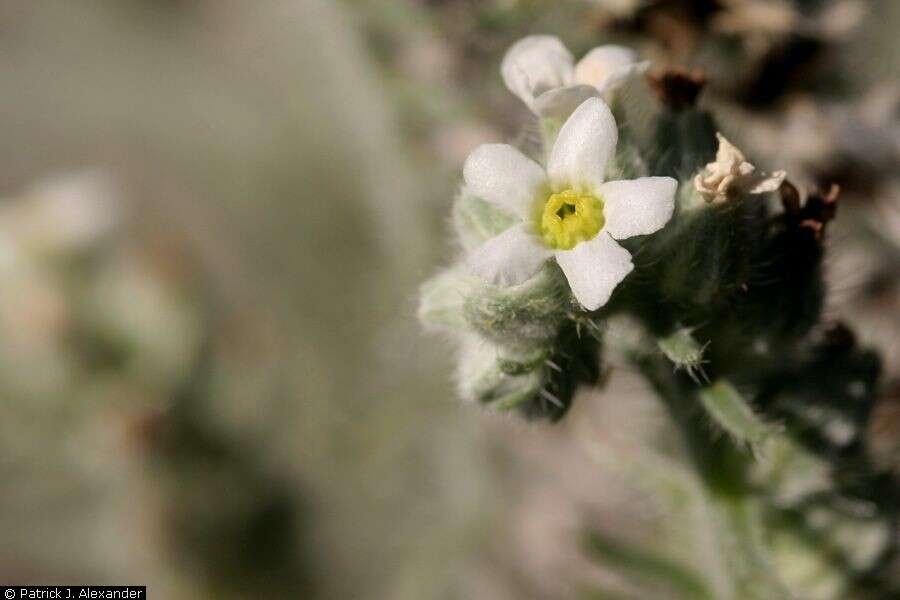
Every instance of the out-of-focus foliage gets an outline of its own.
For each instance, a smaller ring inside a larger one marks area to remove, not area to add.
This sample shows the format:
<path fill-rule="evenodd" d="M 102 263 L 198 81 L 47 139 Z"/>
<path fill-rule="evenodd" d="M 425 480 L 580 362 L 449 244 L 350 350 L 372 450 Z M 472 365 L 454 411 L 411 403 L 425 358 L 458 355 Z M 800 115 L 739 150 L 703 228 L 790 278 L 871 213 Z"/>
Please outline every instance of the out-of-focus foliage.
<path fill-rule="evenodd" d="M 2 241 L 2 462 L 0 578 L 5 582 L 147 583 L 158 597 L 347 597 L 367 588 L 374 596 L 419 598 L 443 594 L 459 584 L 444 566 L 471 561 L 472 542 L 492 512 L 479 434 L 446 397 L 429 355 L 419 352 L 411 294 L 430 260 L 429 234 L 438 228 L 425 207 L 440 186 L 414 171 L 377 72 L 345 13 L 327 2 L 114 2 L 2 3 L 0 13 L 4 97 Z"/>
<path fill-rule="evenodd" d="M 263 0 L 9 0 L 0 2 L 0 77 L 3 135 L 0 139 L 0 418 L 0 583 L 147 583 L 153 596 L 168 598 L 573 598 L 588 588 L 635 592 L 620 573 L 638 560 L 691 591 L 697 583 L 660 557 L 642 555 L 608 540 L 652 541 L 663 521 L 654 492 L 681 498 L 700 492 L 664 458 L 675 445 L 649 392 L 614 359 L 603 395 L 584 393 L 558 429 L 540 431 L 457 408 L 440 348 L 422 340 L 414 322 L 416 287 L 436 264 L 460 163 L 477 143 L 513 135 L 527 110 L 503 88 L 496 73 L 505 48 L 528 32 L 560 35 L 577 56 L 600 42 L 627 43 L 660 65 L 702 67 L 710 80 L 701 102 L 714 108 L 764 168 L 784 168 L 801 184 L 840 182 L 843 190 L 840 218 L 832 224 L 828 311 L 839 311 L 884 356 L 885 386 L 868 439 L 880 465 L 896 465 L 900 364 L 898 289 L 897 50 L 898 7 L 894 2 L 619 0 L 548 2 L 541 0 Z M 640 489 L 621 476 L 623 468 L 652 469 L 664 490 Z M 660 458 L 635 466 L 633 447 L 649 437 L 660 444 Z M 792 564 L 797 579 L 816 576 L 819 564 Z M 695 565 L 701 572 L 717 558 L 702 554 Z M 798 541 L 786 537 L 778 542 L 789 554 Z M 596 532 L 584 553 L 582 532 Z M 614 559 L 602 568 L 591 557 Z"/>

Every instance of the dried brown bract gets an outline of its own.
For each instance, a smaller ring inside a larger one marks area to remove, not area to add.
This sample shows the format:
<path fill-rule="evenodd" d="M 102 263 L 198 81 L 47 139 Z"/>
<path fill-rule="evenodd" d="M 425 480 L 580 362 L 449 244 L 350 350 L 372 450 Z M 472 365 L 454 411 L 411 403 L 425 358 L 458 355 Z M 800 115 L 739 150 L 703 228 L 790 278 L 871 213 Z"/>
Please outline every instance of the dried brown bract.
<path fill-rule="evenodd" d="M 840 195 L 840 186 L 832 183 L 827 190 L 815 190 L 809 193 L 801 208 L 800 203 L 800 195 L 796 187 L 788 181 L 784 181 L 779 189 L 786 219 L 794 227 L 810 231 L 816 241 L 821 240 L 824 234 L 827 223 L 835 218 L 837 207 L 837 202 Z"/>
<path fill-rule="evenodd" d="M 691 70 L 681 67 L 673 67 L 660 72 L 648 75 L 648 82 L 664 104 L 673 110 L 679 111 L 694 106 L 700 93 L 707 82 L 706 76 L 700 70 Z"/>

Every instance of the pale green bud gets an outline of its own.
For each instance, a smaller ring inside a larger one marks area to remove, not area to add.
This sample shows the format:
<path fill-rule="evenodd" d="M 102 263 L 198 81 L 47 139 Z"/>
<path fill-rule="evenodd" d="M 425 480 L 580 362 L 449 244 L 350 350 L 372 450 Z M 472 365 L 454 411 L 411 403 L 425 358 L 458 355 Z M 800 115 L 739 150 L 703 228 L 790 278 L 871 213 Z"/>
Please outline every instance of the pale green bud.
<path fill-rule="evenodd" d="M 466 335 L 463 339 L 460 350 L 459 366 L 457 373 L 459 394 L 465 399 L 491 405 L 500 410 L 513 408 L 531 399 L 540 392 L 542 382 L 542 374 L 540 369 L 527 371 L 521 363 L 515 363 L 500 357 L 501 351 L 497 346 L 474 335 Z M 514 368 L 510 368 L 514 364 L 518 365 Z"/>
<path fill-rule="evenodd" d="M 466 319 L 471 327 L 488 338 L 501 343 L 514 344 L 549 341 L 557 335 L 560 325 L 574 309 L 568 285 L 555 265 L 549 262 L 536 276 L 518 286 L 500 287 L 485 284 L 475 289 L 466 299 L 464 309 Z"/>
<path fill-rule="evenodd" d="M 676 369 L 684 369 L 691 377 L 696 379 L 698 372 L 702 373 L 703 357 L 706 345 L 696 341 L 692 335 L 692 328 L 680 328 L 667 336 L 657 340 L 658 346 L 669 360 L 675 365 Z"/>
<path fill-rule="evenodd" d="M 420 322 L 431 328 L 438 329 L 447 328 L 457 330 L 464 330 L 468 328 L 463 309 L 465 299 L 480 282 L 476 277 L 465 274 L 461 269 L 447 269 L 435 276 L 422 285 L 420 292 L 420 302 L 417 314 Z"/>

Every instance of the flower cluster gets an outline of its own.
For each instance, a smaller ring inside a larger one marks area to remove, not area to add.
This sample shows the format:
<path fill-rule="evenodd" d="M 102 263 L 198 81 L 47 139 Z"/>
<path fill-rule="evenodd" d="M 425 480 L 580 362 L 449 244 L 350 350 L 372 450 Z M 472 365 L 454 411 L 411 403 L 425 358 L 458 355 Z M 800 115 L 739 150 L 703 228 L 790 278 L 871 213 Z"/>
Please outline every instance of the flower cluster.
<path fill-rule="evenodd" d="M 782 172 L 751 159 L 719 132 L 741 129 L 733 123 L 721 128 L 701 103 L 706 76 L 677 65 L 641 78 L 646 66 L 630 51 L 605 47 L 591 51 L 578 64 L 557 38 L 534 35 L 515 44 L 502 62 L 501 73 L 508 88 L 530 108 L 540 133 L 540 146 L 492 144 L 475 149 L 464 165 L 462 187 L 453 207 L 453 223 L 462 251 L 455 265 L 423 285 L 420 317 L 425 324 L 452 332 L 459 348 L 459 394 L 499 410 L 515 409 L 528 417 L 561 418 L 580 384 L 598 386 L 605 357 L 611 354 L 647 383 L 670 421 L 662 438 L 629 445 L 624 470 L 653 491 L 661 513 L 671 515 L 673 548 L 709 546 L 719 561 L 706 572 L 679 571 L 678 580 L 693 582 L 680 598 L 899 597 L 894 560 L 899 552 L 897 483 L 871 455 L 865 443 L 883 376 L 879 353 L 857 342 L 851 330 L 824 311 L 826 290 L 823 268 L 829 224 L 839 213 L 840 189 L 836 184 L 803 192 Z M 652 548 L 626 551 L 653 565 L 670 564 Z M 597 539 L 598 558 L 608 558 L 613 544 Z M 659 584 L 656 568 L 639 576 Z M 756 126 L 749 134 L 772 136 Z M 616 450 L 597 438 L 597 448 Z"/>
<path fill-rule="evenodd" d="M 618 131 L 616 120 L 607 104 L 599 96 L 611 94 L 631 77 L 645 71 L 649 63 L 638 61 L 635 53 L 627 48 L 609 45 L 592 49 L 575 65 L 572 55 L 556 37 L 540 35 L 525 37 L 511 47 L 501 64 L 501 73 L 506 86 L 543 119 L 565 118 L 547 154 L 546 166 L 537 163 L 512 146 L 498 143 L 479 147 L 467 158 L 463 177 L 470 193 L 496 208 L 512 214 L 517 222 L 473 251 L 468 260 L 472 272 L 494 285 L 520 285 L 533 276 L 548 259 L 553 258 L 562 270 L 576 299 L 585 310 L 593 311 L 606 304 L 615 288 L 633 269 L 630 253 L 615 241 L 655 233 L 672 217 L 677 181 L 668 177 L 646 177 L 625 181 L 606 181 L 607 168 L 617 149 Z"/>
<path fill-rule="evenodd" d="M 604 356 L 611 351 L 649 382 L 698 456 L 697 478 L 718 491 L 727 473 L 729 492 L 779 515 L 749 524 L 729 511 L 709 516 L 722 540 L 743 539 L 752 528 L 754 540 L 773 539 L 763 550 L 776 569 L 754 573 L 754 584 L 765 598 L 800 597 L 783 590 L 809 589 L 790 567 L 796 561 L 822 560 L 821 547 L 805 545 L 800 539 L 828 539 L 829 549 L 854 569 L 831 570 L 837 596 L 867 577 L 874 589 L 888 590 L 881 565 L 897 548 L 890 540 L 897 498 L 875 469 L 869 468 L 859 440 L 874 401 L 880 369 L 875 353 L 857 345 L 847 327 L 821 322 L 825 287 L 822 276 L 826 224 L 835 218 L 840 189 L 801 194 L 782 171 L 763 172 L 719 132 L 713 116 L 696 106 L 703 80 L 682 70 L 668 70 L 644 86 L 633 56 L 615 75 L 589 81 L 584 74 L 603 72 L 593 61 L 609 52 L 592 51 L 577 66 L 558 39 L 538 35 L 512 46 L 501 69 L 508 87 L 532 108 L 542 131 L 542 149 L 493 144 L 478 147 L 463 165 L 464 184 L 453 208 L 453 221 L 463 252 L 456 264 L 424 285 L 419 317 L 427 324 L 452 331 L 459 345 L 459 394 L 499 410 L 515 409 L 528 417 L 561 418 L 579 385 L 597 385 Z M 836 469 L 834 478 L 824 473 L 815 487 L 784 496 L 783 478 L 799 481 L 813 466 Z M 803 513 L 814 497 L 822 500 L 820 515 L 797 530 L 785 526 L 784 514 Z M 747 564 L 746 546 L 723 543 L 724 564 Z M 871 507 L 871 519 L 842 514 L 842 504 L 861 500 Z M 742 578 L 733 574 L 721 579 L 740 589 Z M 744 597 L 743 593 L 722 592 L 708 597 Z M 852 463 L 853 478 L 836 475 Z M 645 115 L 647 122 L 633 127 L 635 115 Z M 683 497 L 670 507 L 674 515 L 683 505 Z M 725 439 L 710 436 L 710 428 L 725 433 Z M 630 102 L 646 103 L 633 111 Z M 756 460 L 777 454 L 777 460 Z"/>
<path fill-rule="evenodd" d="M 564 273 L 575 297 L 585 310 L 595 310 L 607 303 L 614 289 L 633 269 L 631 254 L 615 241 L 654 233 L 665 225 L 672 216 L 677 182 L 669 177 L 646 177 L 624 181 L 604 181 L 606 166 L 616 149 L 617 131 L 615 119 L 606 104 L 600 98 L 589 98 L 575 110 L 561 129 L 545 169 L 510 145 L 495 144 L 480 146 L 467 159 L 464 170 L 465 183 L 472 194 L 516 216 L 517 223 L 473 251 L 469 259 L 472 271 L 491 284 L 518 285 L 531 278 L 548 258 L 554 258 Z"/>
<path fill-rule="evenodd" d="M 550 36 L 530 36 L 513 45 L 502 62 L 501 75 L 507 87 L 529 107 L 545 130 L 540 162 L 510 144 L 486 144 L 475 149 L 464 163 L 462 189 L 454 208 L 454 222 L 465 252 L 457 266 L 425 285 L 420 315 L 427 324 L 462 331 L 460 385 L 462 395 L 498 406 L 530 407 L 535 402 L 560 415 L 571 397 L 572 370 L 588 374 L 580 380 L 595 379 L 596 366 L 569 362 L 579 356 L 596 363 L 596 346 L 597 316 L 635 267 L 631 254 L 640 249 L 643 240 L 665 227 L 673 216 L 678 182 L 670 176 L 625 177 L 617 159 L 634 148 L 619 148 L 620 127 L 611 107 L 617 91 L 644 73 L 648 65 L 627 48 L 607 45 L 592 49 L 578 63 L 558 39 Z M 581 348 L 564 347 L 573 343 Z"/>
<path fill-rule="evenodd" d="M 669 93 L 660 93 L 660 81 L 688 81 L 686 76 L 657 75 L 647 82 L 643 76 L 647 66 L 629 50 L 608 45 L 593 49 L 578 64 L 557 38 L 533 35 L 512 45 L 500 67 L 506 86 L 530 108 L 542 134 L 539 147 L 487 144 L 476 148 L 464 162 L 462 187 L 453 207 L 453 225 L 463 251 L 454 265 L 424 285 L 419 316 L 426 325 L 452 332 L 460 349 L 458 376 L 461 396 L 499 408 L 516 408 L 527 415 L 560 418 L 566 411 L 578 385 L 597 383 L 609 326 L 623 316 L 631 321 L 631 333 L 644 339 L 641 353 L 656 353 L 698 381 L 708 368 L 708 356 L 720 351 L 731 362 L 735 351 L 783 342 L 785 335 L 801 334 L 816 321 L 821 301 L 818 266 L 821 256 L 820 238 L 808 234 L 814 206 L 775 212 L 763 196 L 784 188 L 785 172 L 761 172 L 719 132 L 712 116 L 695 106 L 703 82 L 691 83 L 691 94 L 674 103 Z M 736 346 L 716 343 L 715 327 L 741 334 Z M 635 115 L 647 120 L 634 127 Z"/>
<path fill-rule="evenodd" d="M 582 101 L 595 96 L 609 96 L 634 76 L 647 70 L 649 62 L 639 61 L 635 52 L 622 46 L 606 45 L 594 48 L 575 64 L 573 56 L 557 37 L 545 35 L 534 35 L 522 39 L 510 48 L 501 64 L 501 74 L 506 86 L 526 104 L 536 115 L 546 118 L 566 118 Z"/>

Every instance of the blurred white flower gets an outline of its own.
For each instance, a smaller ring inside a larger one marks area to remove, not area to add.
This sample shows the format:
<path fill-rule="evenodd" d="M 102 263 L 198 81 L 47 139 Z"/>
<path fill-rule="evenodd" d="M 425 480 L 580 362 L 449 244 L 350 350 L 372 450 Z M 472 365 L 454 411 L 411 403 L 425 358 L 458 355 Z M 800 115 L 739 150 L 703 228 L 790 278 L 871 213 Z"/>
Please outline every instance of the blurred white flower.
<path fill-rule="evenodd" d="M 787 0 L 720 0 L 721 8 L 711 19 L 712 30 L 739 37 L 750 53 L 761 57 L 777 43 L 795 33 L 818 39 L 838 42 L 844 40 L 858 28 L 866 16 L 869 8 L 863 0 L 825 0 L 801 11 L 795 2 Z"/>
<path fill-rule="evenodd" d="M 707 202 L 726 199 L 729 195 L 743 192 L 751 194 L 759 194 L 776 191 L 787 176 L 784 171 L 778 171 L 771 174 L 757 173 L 755 166 L 748 162 L 742 152 L 727 140 L 721 133 L 717 133 L 719 144 L 715 162 L 708 163 L 704 169 L 694 177 L 695 188 Z"/>
<path fill-rule="evenodd" d="M 826 39 L 837 41 L 844 41 L 858 29 L 874 6 L 861 0 L 832 0 L 821 5 L 818 13 L 814 18 L 810 28 L 818 32 Z"/>
<path fill-rule="evenodd" d="M 58 256 L 83 251 L 112 231 L 118 222 L 120 210 L 117 190 L 109 176 L 99 171 L 84 171 L 64 174 L 43 180 L 29 189 L 19 198 L 0 208 L 0 224 L 22 248 L 40 255 Z"/>
<path fill-rule="evenodd" d="M 548 258 L 554 257 L 564 273 L 577 300 L 588 310 L 595 310 L 607 302 L 616 286 L 633 268 L 630 253 L 614 240 L 652 233 L 662 228 L 672 216 L 677 181 L 668 177 L 646 177 L 628 181 L 603 182 L 606 164 L 614 154 L 617 142 L 617 126 L 611 111 L 602 100 L 593 97 L 580 105 L 562 127 L 550 154 L 546 170 L 513 147 L 505 144 L 481 145 L 467 158 L 463 177 L 473 194 L 518 216 L 521 221 L 473 251 L 469 263 L 473 272 L 489 282 L 500 285 L 518 285 L 533 276 Z"/>
<path fill-rule="evenodd" d="M 606 94 L 621 86 L 632 76 L 642 74 L 649 66 L 649 61 L 638 61 L 638 56 L 632 49 L 614 45 L 604 45 L 592 49 L 576 65 L 573 56 L 557 37 L 546 35 L 533 35 L 519 40 L 508 50 L 501 64 L 501 75 L 507 87 L 522 100 L 536 114 L 543 117 L 565 118 L 587 98 Z"/>
<path fill-rule="evenodd" d="M 794 6 L 786 0 L 723 0 L 723 9 L 713 20 L 713 27 L 721 32 L 732 34 L 785 36 L 798 28 L 801 17 Z"/>

